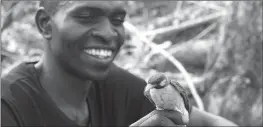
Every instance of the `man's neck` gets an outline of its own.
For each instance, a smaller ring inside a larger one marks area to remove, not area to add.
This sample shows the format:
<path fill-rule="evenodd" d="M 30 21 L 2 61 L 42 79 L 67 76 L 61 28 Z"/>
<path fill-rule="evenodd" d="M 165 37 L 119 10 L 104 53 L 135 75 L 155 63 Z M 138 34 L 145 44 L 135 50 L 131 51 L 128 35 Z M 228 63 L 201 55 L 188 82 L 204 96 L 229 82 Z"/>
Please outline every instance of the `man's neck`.
<path fill-rule="evenodd" d="M 60 107 L 66 107 L 81 108 L 86 105 L 86 100 L 90 87 L 91 89 L 92 82 L 90 81 L 84 81 L 73 76 L 66 72 L 52 60 L 46 60 L 52 58 L 47 57 L 44 55 L 42 60 L 38 63 L 35 66 L 39 74 L 38 73 L 40 81 L 40 82 L 42 86 L 47 92 L 54 102 Z"/>

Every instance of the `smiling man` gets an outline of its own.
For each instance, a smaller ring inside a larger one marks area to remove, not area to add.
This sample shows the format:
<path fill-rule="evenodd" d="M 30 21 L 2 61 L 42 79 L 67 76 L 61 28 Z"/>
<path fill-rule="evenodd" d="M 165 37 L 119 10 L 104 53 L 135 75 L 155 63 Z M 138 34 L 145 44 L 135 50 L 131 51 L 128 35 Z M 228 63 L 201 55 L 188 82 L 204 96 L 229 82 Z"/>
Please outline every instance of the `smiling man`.
<path fill-rule="evenodd" d="M 1 78 L 1 106 L 2 126 L 131 126 L 173 126 L 183 124 L 189 124 L 182 121 L 182 117 L 179 112 L 165 111 L 157 111 L 149 101 L 143 96 L 143 90 L 146 85 L 145 81 L 116 66 L 112 62 L 124 41 L 124 29 L 123 24 L 126 13 L 120 2 L 106 1 L 40 1 L 40 7 L 36 14 L 35 19 L 38 29 L 41 34 L 46 41 L 44 45 L 44 53 L 42 59 L 37 62 L 19 64 L 6 75 Z M 190 125 L 214 126 L 225 125 L 236 125 L 231 122 L 218 116 L 192 108 L 193 109 L 190 116 Z"/>

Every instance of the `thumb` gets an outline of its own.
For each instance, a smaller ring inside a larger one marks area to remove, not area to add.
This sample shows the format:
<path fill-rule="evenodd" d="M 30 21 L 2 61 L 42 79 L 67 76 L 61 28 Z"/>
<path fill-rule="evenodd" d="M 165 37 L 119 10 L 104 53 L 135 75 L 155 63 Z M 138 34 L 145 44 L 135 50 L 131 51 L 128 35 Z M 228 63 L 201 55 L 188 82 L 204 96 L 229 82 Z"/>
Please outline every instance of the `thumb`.
<path fill-rule="evenodd" d="M 150 113 L 137 121 L 131 125 L 129 126 L 180 126 L 184 127 L 187 123 L 183 122 L 181 113 L 177 112 L 178 111 L 168 110 L 155 110 Z"/>
<path fill-rule="evenodd" d="M 168 118 L 178 125 L 187 125 L 189 121 L 190 120 L 185 120 L 184 116 L 185 118 L 185 116 L 179 112 L 174 110 L 158 110 L 158 112 L 159 114 Z M 186 116 L 188 117 L 190 116 Z M 186 118 L 188 119 L 190 118 Z"/>

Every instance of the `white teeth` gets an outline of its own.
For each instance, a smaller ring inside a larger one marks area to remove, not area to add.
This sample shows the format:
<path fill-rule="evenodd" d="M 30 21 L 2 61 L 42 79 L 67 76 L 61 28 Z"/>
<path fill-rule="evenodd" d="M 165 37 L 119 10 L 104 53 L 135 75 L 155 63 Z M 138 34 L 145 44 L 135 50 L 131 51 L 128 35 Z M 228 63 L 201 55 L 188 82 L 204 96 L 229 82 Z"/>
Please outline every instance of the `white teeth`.
<path fill-rule="evenodd" d="M 104 58 L 109 57 L 112 55 L 112 51 L 111 50 L 103 49 L 85 49 L 84 52 L 91 55 L 96 56 L 100 58 Z"/>
<path fill-rule="evenodd" d="M 106 50 L 104 50 L 104 54 L 108 56 L 109 56 L 108 53 L 108 51 Z"/>
<path fill-rule="evenodd" d="M 101 56 L 105 56 L 104 51 L 105 50 L 100 50 L 100 54 Z"/>
<path fill-rule="evenodd" d="M 95 52 L 96 54 L 95 49 L 90 50 L 92 51 L 91 54 L 95 54 Z"/>
<path fill-rule="evenodd" d="M 112 51 L 108 51 L 108 56 L 111 56 L 112 55 Z"/>

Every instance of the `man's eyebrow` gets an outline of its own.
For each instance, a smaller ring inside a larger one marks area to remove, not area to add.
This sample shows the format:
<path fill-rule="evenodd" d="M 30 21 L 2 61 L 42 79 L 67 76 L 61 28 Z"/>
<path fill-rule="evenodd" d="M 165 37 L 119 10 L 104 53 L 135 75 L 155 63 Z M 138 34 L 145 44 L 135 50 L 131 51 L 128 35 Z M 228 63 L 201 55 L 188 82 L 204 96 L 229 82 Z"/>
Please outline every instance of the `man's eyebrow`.
<path fill-rule="evenodd" d="M 84 12 L 85 14 L 85 11 L 91 11 L 99 13 L 104 13 L 103 9 L 95 7 L 83 6 L 84 7 L 80 7 L 73 9 L 73 12 L 78 12 L 79 13 Z"/>

